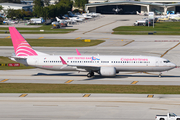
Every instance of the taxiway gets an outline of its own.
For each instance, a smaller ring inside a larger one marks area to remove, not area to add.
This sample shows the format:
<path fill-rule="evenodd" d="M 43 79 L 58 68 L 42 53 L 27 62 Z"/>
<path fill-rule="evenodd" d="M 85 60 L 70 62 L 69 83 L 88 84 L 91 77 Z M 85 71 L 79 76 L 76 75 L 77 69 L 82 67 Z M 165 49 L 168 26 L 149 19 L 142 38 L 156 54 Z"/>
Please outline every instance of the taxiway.
<path fill-rule="evenodd" d="M 0 120 L 68 120 L 113 120 L 153 120 L 156 114 L 165 114 L 170 111 L 179 115 L 180 95 L 155 95 L 147 98 L 148 95 L 122 94 L 94 94 L 88 93 L 74 94 L 43 94 L 21 93 L 12 94 L 2 93 L 0 96 Z M 67 34 L 57 34 L 53 35 L 37 34 L 32 35 L 24 34 L 24 38 L 34 38 L 45 37 L 42 39 L 73 39 L 77 38 L 86 39 L 100 39 L 106 41 L 98 46 L 78 48 L 81 54 L 90 55 L 98 55 L 96 54 L 105 55 L 138 55 L 163 56 L 180 67 L 180 57 L 179 53 L 180 49 L 179 43 L 180 36 L 173 36 L 135 35 L 112 35 L 112 29 L 118 26 L 129 25 L 133 25 L 134 21 L 142 17 L 143 16 L 132 15 L 105 15 L 98 20 L 90 21 L 69 28 L 78 28 L 77 31 Z M 61 84 L 108 84 L 131 85 L 134 81 L 138 81 L 133 85 L 180 85 L 179 77 L 180 79 L 180 68 L 176 68 L 168 72 L 164 72 L 161 78 L 158 77 L 158 73 L 121 73 L 113 78 L 103 78 L 96 75 L 94 79 L 89 79 L 86 77 L 86 73 L 70 72 L 65 72 L 49 71 L 37 69 L 23 70 L 12 70 L 8 71 L 2 70 L 0 72 L 0 81 L 4 80 L 4 83 L 38 83 Z M 77 48 L 69 47 L 71 48 L 53 47 L 34 47 L 35 50 L 51 54 L 76 54 L 75 49 Z M 13 47 L 4 46 L 0 46 L 0 56 L 10 56 L 13 51 Z M 2 34 L 0 37 L 4 38 L 10 35 L 9 34 Z M 90 94 L 90 97 L 83 97 L 85 94 Z M 70 80 L 74 80 L 72 82 L 65 83 Z M 24 97 L 19 97 L 23 94 Z"/>

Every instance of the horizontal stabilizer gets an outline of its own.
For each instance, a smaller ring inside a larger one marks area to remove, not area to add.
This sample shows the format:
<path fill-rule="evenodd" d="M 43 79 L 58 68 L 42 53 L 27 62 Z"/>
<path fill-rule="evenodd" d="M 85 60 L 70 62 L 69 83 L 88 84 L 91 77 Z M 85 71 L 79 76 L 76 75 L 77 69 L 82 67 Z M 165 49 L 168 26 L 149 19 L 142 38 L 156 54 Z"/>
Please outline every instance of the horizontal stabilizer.
<path fill-rule="evenodd" d="M 10 58 L 19 59 L 27 59 L 27 57 L 21 56 L 23 57 L 17 56 L 10 56 Z"/>

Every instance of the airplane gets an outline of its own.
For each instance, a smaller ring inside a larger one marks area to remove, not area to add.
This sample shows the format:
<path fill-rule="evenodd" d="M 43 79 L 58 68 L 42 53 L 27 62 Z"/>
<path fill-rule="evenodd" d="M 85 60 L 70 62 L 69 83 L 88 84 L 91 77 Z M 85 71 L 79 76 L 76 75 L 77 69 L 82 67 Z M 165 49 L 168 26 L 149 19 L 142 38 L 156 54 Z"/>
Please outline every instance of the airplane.
<path fill-rule="evenodd" d="M 167 17 L 158 18 L 158 21 L 167 21 L 171 19 L 167 16 Z"/>
<path fill-rule="evenodd" d="M 95 55 L 81 55 L 79 51 L 76 48 L 77 54 L 78 55 L 51 55 L 34 50 L 18 31 L 15 27 L 9 27 L 9 29 L 14 49 L 15 53 L 10 57 L 10 59 L 23 64 L 27 66 L 31 66 L 39 68 L 48 70 L 65 71 L 71 71 L 88 72 L 87 77 L 93 77 L 95 72 L 102 76 L 109 77 L 115 77 L 117 73 L 122 72 L 154 72 L 160 72 L 158 77 L 161 77 L 162 71 L 167 71 L 172 69 L 176 67 L 176 65 L 168 60 L 164 58 L 159 57 L 147 56 L 130 56 L 120 55 L 122 56 L 105 55 L 101 56 L 99 55 L 93 56 Z"/>
<path fill-rule="evenodd" d="M 180 19 L 180 17 L 175 17 L 170 20 L 174 21 L 179 21 Z"/>
<path fill-rule="evenodd" d="M 119 9 L 116 5 L 116 10 L 115 8 L 111 9 L 114 11 L 118 14 L 122 9 L 122 8 Z"/>
<path fill-rule="evenodd" d="M 70 18 L 67 14 L 63 16 L 65 17 L 63 18 L 69 18 L 69 19 L 77 22 L 81 22 L 85 20 L 85 18 L 81 18 L 77 16 L 71 17 Z"/>
<path fill-rule="evenodd" d="M 89 15 L 93 17 L 96 17 L 102 15 L 99 13 L 90 12 L 92 13 L 87 13 L 87 15 Z"/>
<path fill-rule="evenodd" d="M 71 11 L 68 11 L 69 17 L 74 18 L 83 19 L 81 20 L 87 19 L 91 19 L 92 17 L 90 15 L 86 14 L 78 14 L 74 15 Z"/>
<path fill-rule="evenodd" d="M 68 23 L 72 21 L 70 20 L 66 20 L 60 19 L 57 17 L 55 17 L 57 21 L 61 24 L 61 23 L 65 25 L 66 27 Z"/>
<path fill-rule="evenodd" d="M 137 11 L 136 10 L 136 14 L 139 15 L 147 16 L 149 14 L 146 12 L 140 13 Z"/>

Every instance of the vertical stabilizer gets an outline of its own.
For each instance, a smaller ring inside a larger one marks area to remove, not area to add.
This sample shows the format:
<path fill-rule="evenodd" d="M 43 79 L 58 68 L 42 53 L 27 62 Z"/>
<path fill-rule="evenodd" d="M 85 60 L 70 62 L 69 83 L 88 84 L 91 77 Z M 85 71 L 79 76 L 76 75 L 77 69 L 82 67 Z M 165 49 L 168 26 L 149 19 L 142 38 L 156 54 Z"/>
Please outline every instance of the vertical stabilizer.
<path fill-rule="evenodd" d="M 36 56 L 38 55 L 24 38 L 17 30 L 15 27 L 9 27 L 9 29 L 12 41 L 14 48 L 14 49 L 16 56 Z"/>

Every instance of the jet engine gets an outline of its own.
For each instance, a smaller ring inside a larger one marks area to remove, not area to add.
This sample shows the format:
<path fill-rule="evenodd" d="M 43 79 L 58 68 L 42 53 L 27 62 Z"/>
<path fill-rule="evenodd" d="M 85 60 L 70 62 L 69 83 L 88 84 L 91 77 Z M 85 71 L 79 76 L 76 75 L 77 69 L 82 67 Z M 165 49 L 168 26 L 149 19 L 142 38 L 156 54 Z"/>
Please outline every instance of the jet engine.
<path fill-rule="evenodd" d="M 116 74 L 116 68 L 114 67 L 101 67 L 100 70 L 100 74 L 103 76 L 115 76 Z"/>

